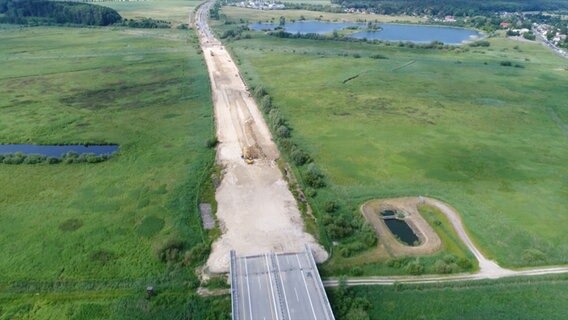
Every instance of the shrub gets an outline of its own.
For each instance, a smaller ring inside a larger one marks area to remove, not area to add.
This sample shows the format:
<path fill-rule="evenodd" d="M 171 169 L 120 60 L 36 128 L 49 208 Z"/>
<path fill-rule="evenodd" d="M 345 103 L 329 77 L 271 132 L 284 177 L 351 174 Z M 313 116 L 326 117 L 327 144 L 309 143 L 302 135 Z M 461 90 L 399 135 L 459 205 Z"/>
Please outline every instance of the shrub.
<path fill-rule="evenodd" d="M 310 158 L 308 154 L 299 148 L 294 148 L 294 149 L 291 153 L 291 158 L 295 165 L 300 166 L 301 166 L 309 162 Z"/>
<path fill-rule="evenodd" d="M 261 109 L 266 113 L 270 112 L 272 105 L 271 97 L 268 95 L 266 95 L 262 98 L 261 103 Z"/>
<path fill-rule="evenodd" d="M 209 254 L 210 252 L 210 246 L 204 243 L 200 243 L 196 245 L 189 251 L 189 256 L 188 256 L 190 264 L 196 264 L 201 262 L 205 260 Z"/>
<path fill-rule="evenodd" d="M 218 140 L 217 137 L 211 137 L 206 140 L 205 144 L 207 148 L 214 148 L 218 144 Z"/>
<path fill-rule="evenodd" d="M 408 263 L 405 268 L 406 272 L 413 275 L 419 275 L 424 273 L 424 265 L 419 262 L 420 261 L 415 261 Z"/>
<path fill-rule="evenodd" d="M 350 274 L 353 276 L 361 276 L 363 274 L 363 270 L 359 267 L 355 267 L 350 270 Z"/>
<path fill-rule="evenodd" d="M 374 54 L 370 56 L 370 58 L 375 59 L 387 59 L 389 58 L 381 54 Z"/>
<path fill-rule="evenodd" d="M 326 201 L 323 206 L 325 211 L 329 213 L 331 213 L 335 212 L 339 208 L 338 204 L 334 201 Z"/>
<path fill-rule="evenodd" d="M 45 156 L 37 155 L 28 155 L 24 158 L 23 163 L 26 164 L 34 164 L 43 163 L 46 159 L 46 157 Z"/>
<path fill-rule="evenodd" d="M 342 216 L 334 217 L 326 216 L 323 221 L 326 226 L 329 235 L 334 239 L 341 239 L 349 236 L 353 234 L 353 227 L 346 218 Z"/>
<path fill-rule="evenodd" d="M 464 258 L 459 258 L 457 262 L 458 266 L 465 270 L 470 270 L 473 266 L 472 262 L 468 259 Z"/>
<path fill-rule="evenodd" d="M 513 65 L 511 61 L 502 61 L 501 60 L 500 65 L 503 66 L 509 67 Z"/>
<path fill-rule="evenodd" d="M 284 124 L 284 121 L 280 113 L 277 109 L 272 109 L 269 113 L 269 121 L 273 128 L 276 128 Z"/>
<path fill-rule="evenodd" d="M 305 189 L 305 195 L 308 197 L 312 198 L 316 196 L 317 195 L 317 191 L 314 189 L 309 187 Z"/>
<path fill-rule="evenodd" d="M 315 165 L 314 163 L 310 163 L 307 168 L 305 175 L 305 179 L 307 184 L 311 187 L 316 188 L 321 188 L 325 186 L 324 177 L 323 175 Z"/>
<path fill-rule="evenodd" d="M 281 138 L 289 138 L 290 136 L 290 129 L 284 125 L 280 125 L 276 131 L 277 135 Z"/>
<path fill-rule="evenodd" d="M 371 225 L 365 224 L 362 228 L 360 234 L 359 232 L 359 237 L 364 244 L 365 244 L 367 248 L 369 248 L 376 245 L 378 240 L 375 231 Z"/>
<path fill-rule="evenodd" d="M 289 151 L 293 149 L 294 149 L 295 146 L 292 140 L 288 138 L 283 138 L 279 140 L 280 144 L 280 146 L 283 150 L 288 152 Z"/>
<path fill-rule="evenodd" d="M 254 96 L 258 99 L 260 99 L 267 94 L 265 90 L 262 86 L 258 85 L 260 86 L 255 87 L 254 92 Z"/>
<path fill-rule="evenodd" d="M 490 46 L 490 42 L 485 40 L 480 40 L 482 41 L 476 41 L 472 43 L 469 44 L 470 47 L 488 47 Z"/>

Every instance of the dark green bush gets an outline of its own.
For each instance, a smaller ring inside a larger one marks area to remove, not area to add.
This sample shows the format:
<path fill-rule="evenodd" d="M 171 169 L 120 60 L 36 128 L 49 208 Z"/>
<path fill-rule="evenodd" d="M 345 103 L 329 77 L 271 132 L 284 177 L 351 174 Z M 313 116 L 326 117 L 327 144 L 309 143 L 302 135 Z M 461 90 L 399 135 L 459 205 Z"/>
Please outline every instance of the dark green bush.
<path fill-rule="evenodd" d="M 280 125 L 276 131 L 277 135 L 281 138 L 289 138 L 290 136 L 290 129 L 284 125 Z"/>
<path fill-rule="evenodd" d="M 339 205 L 334 201 L 326 201 L 323 206 L 324 210 L 329 213 L 332 213 L 336 211 L 339 207 Z"/>
<path fill-rule="evenodd" d="M 211 137 L 206 140 L 205 144 L 207 148 L 214 148 L 218 144 L 218 140 L 217 137 Z"/>
<path fill-rule="evenodd" d="M 308 186 L 315 188 L 321 188 L 325 186 L 324 176 L 315 165 L 314 163 L 310 163 L 307 168 L 307 169 L 305 173 L 305 181 Z"/>
<path fill-rule="evenodd" d="M 294 148 L 290 154 L 291 158 L 295 165 L 300 166 L 304 165 L 305 164 L 310 161 L 310 158 L 308 154 L 299 148 Z"/>

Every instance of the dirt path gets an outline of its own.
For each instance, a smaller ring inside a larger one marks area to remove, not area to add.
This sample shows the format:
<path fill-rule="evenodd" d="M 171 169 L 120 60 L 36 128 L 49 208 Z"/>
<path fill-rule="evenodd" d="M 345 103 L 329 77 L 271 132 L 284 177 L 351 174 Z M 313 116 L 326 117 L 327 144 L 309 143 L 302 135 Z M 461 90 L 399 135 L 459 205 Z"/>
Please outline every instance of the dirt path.
<path fill-rule="evenodd" d="M 267 125 L 255 102 L 250 96 L 237 68 L 230 55 L 213 35 L 207 24 L 207 14 L 213 2 L 202 4 L 197 13 L 195 23 L 199 30 L 201 46 L 207 65 L 211 81 L 216 120 L 217 136 L 219 143 L 217 150 L 217 163 L 223 167 L 223 180 L 216 191 L 217 215 L 223 234 L 214 244 L 207 264 L 208 272 L 227 272 L 229 263 L 229 251 L 234 250 L 240 255 L 248 255 L 263 254 L 267 252 L 302 251 L 305 244 L 310 245 L 318 262 L 326 260 L 328 255 L 309 233 L 303 232 L 303 222 L 296 202 L 275 161 L 280 156 Z M 241 157 L 245 150 L 249 150 L 254 156 L 254 165 L 247 164 Z"/>
<path fill-rule="evenodd" d="M 552 274 L 568 273 L 568 266 L 557 266 L 534 268 L 519 270 L 512 270 L 500 267 L 495 261 L 486 258 L 475 245 L 466 232 L 460 217 L 456 210 L 444 203 L 435 199 L 424 197 L 418 197 L 419 201 L 428 205 L 438 208 L 449 220 L 460 238 L 472 253 L 478 261 L 480 270 L 476 273 L 468 274 L 440 275 L 408 276 L 395 276 L 375 277 L 353 278 L 347 279 L 347 285 L 353 286 L 358 285 L 392 285 L 396 283 L 431 283 L 448 282 L 472 280 L 495 279 L 518 276 L 534 276 Z M 329 279 L 324 281 L 324 286 L 333 287 L 339 285 L 339 279 Z"/>

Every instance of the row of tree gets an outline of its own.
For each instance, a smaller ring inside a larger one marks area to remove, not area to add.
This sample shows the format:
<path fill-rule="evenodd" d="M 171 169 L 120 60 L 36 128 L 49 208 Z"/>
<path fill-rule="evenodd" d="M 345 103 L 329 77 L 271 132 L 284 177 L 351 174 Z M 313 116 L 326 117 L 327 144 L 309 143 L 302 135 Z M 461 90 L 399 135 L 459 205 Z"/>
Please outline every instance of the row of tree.
<path fill-rule="evenodd" d="M 342 241 L 338 248 L 339 252 L 342 256 L 347 257 L 376 245 L 377 241 L 374 229 L 364 221 L 361 215 L 357 210 L 353 211 L 335 201 L 327 201 L 320 203 L 317 199 L 319 191 L 327 187 L 327 179 L 325 175 L 319 168 L 309 154 L 292 140 L 292 128 L 280 111 L 278 107 L 273 104 L 271 97 L 263 87 L 259 85 L 253 88 L 253 95 L 259 103 L 262 110 L 267 117 L 269 126 L 272 130 L 281 148 L 298 170 L 305 194 L 315 205 L 323 224 L 325 234 L 334 242 Z"/>
<path fill-rule="evenodd" d="M 344 7 L 351 8 L 363 9 L 382 14 L 396 14 L 419 15 L 444 16 L 448 15 L 459 16 L 469 16 L 484 15 L 497 12 L 546 11 L 568 9 L 568 2 L 564 0 L 486 0 L 482 1 L 472 0 L 331 0 L 332 3 L 339 4 Z"/>
<path fill-rule="evenodd" d="M 0 0 L 0 23 L 27 24 L 32 23 L 41 24 L 71 24 L 80 25 L 103 26 L 114 24 L 121 21 L 122 17 L 113 9 L 106 7 L 84 3 L 72 2 L 66 2 L 39 0 Z"/>

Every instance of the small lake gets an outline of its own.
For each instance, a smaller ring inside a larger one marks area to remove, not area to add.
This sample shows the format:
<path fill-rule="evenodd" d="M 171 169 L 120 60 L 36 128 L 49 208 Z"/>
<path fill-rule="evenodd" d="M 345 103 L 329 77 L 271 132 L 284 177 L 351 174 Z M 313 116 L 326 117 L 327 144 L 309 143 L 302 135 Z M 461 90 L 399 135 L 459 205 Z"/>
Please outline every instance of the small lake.
<path fill-rule="evenodd" d="M 352 33 L 349 37 L 357 39 L 377 40 L 398 42 L 429 43 L 433 41 L 439 41 L 448 44 L 456 45 L 468 41 L 474 40 L 482 37 L 482 34 L 475 30 L 454 27 L 423 25 L 382 23 L 377 25 L 382 29 L 375 31 L 363 31 Z M 298 33 L 303 34 L 313 33 L 320 34 L 327 34 L 331 33 L 335 30 L 340 30 L 352 27 L 360 27 L 362 31 L 366 29 L 366 23 L 355 23 L 347 22 L 339 23 L 315 21 L 302 21 L 287 23 L 283 26 L 286 32 L 294 34 Z M 248 26 L 252 30 L 273 30 L 279 25 L 272 23 L 255 23 Z"/>
<path fill-rule="evenodd" d="M 419 239 L 413 231 L 408 225 L 405 221 L 396 219 L 385 219 L 384 221 L 387 226 L 392 233 L 401 241 L 406 244 L 410 246 L 414 246 L 415 244 L 419 242 Z"/>
<path fill-rule="evenodd" d="M 0 145 L 0 154 L 11 154 L 20 153 L 28 155 L 42 155 L 42 156 L 59 158 L 71 151 L 79 154 L 88 154 L 86 153 L 94 154 L 98 156 L 105 155 L 110 155 L 118 151 L 118 145 L 43 145 L 21 144 L 6 144 L 4 145 Z"/>
<path fill-rule="evenodd" d="M 414 246 L 420 242 L 420 240 L 409 225 L 403 220 L 396 219 L 396 210 L 383 210 L 381 213 L 383 220 L 393 235 L 394 235 L 402 242 L 410 246 Z"/>
<path fill-rule="evenodd" d="M 445 44 L 450 44 L 455 45 L 480 38 L 482 35 L 478 32 L 474 30 L 461 28 L 439 26 L 417 25 L 395 24 L 380 24 L 382 30 L 378 31 L 364 31 L 355 33 L 350 36 L 353 38 L 360 39 L 389 41 L 400 42 L 427 43 L 434 41 L 439 41 Z"/>

